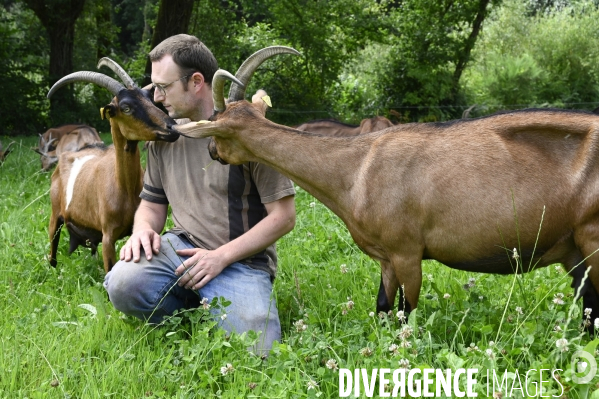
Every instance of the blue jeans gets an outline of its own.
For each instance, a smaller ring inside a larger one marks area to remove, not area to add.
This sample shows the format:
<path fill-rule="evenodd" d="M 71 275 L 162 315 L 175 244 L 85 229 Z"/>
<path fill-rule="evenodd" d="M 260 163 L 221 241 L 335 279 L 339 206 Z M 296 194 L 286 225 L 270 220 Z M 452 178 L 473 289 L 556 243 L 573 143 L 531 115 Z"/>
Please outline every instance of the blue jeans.
<path fill-rule="evenodd" d="M 199 306 L 201 298 L 207 298 L 209 304 L 214 297 L 223 297 L 232 303 L 223 311 L 228 315 L 225 320 L 218 318 L 220 326 L 229 332 L 242 333 L 249 330 L 262 331 L 257 345 L 249 349 L 260 355 L 268 353 L 274 340 L 280 341 L 281 335 L 280 323 L 272 288 L 270 276 L 267 272 L 250 268 L 249 266 L 237 262 L 228 266 L 217 276 L 196 292 L 176 285 L 178 278 L 173 271 L 188 257 L 180 257 L 174 250 L 194 247 L 189 241 L 174 234 L 168 233 L 162 235 L 160 253 L 148 261 L 143 253 L 138 263 L 119 261 L 105 277 L 104 286 L 115 308 L 124 313 L 154 323 L 158 323 L 178 309 L 187 309 Z"/>

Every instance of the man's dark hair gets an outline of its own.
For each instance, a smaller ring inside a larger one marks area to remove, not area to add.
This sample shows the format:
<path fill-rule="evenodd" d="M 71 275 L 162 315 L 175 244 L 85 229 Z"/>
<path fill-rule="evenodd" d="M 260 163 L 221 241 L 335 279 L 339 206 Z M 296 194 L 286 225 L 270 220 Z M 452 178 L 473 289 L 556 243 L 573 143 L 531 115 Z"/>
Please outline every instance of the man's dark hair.
<path fill-rule="evenodd" d="M 155 62 L 160 60 L 167 54 L 171 55 L 174 61 L 181 69 L 182 76 L 190 75 L 196 72 L 202 73 L 206 82 L 212 84 L 213 77 L 218 68 L 218 64 L 212 52 L 195 36 L 184 34 L 177 34 L 166 39 L 159 44 L 149 53 L 150 61 Z"/>

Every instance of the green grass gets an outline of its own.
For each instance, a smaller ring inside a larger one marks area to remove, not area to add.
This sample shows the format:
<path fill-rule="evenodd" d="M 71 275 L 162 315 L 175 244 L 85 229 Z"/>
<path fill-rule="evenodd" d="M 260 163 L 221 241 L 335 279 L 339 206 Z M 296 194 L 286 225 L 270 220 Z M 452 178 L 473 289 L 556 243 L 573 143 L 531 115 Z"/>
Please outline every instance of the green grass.
<path fill-rule="evenodd" d="M 36 137 L 18 138 L 15 150 L 0 168 L 0 298 L 2 304 L 0 324 L 0 398 L 198 398 L 213 397 L 236 398 L 274 398 L 339 397 L 338 368 L 396 368 L 409 363 L 409 368 L 478 368 L 478 397 L 486 397 L 486 370 L 519 371 L 521 376 L 530 369 L 562 369 L 560 380 L 568 398 L 599 397 L 597 376 L 587 385 L 575 385 L 570 362 L 573 353 L 585 347 L 596 357 L 597 341 L 580 332 L 581 302 L 575 303 L 570 279 L 560 267 L 553 266 L 517 277 L 460 272 L 431 261 L 423 263 L 424 278 L 418 310 L 412 313 L 407 325 L 398 324 L 395 315 L 373 315 L 381 268 L 357 248 L 340 220 L 306 192 L 298 188 L 296 204 L 298 214 L 296 228 L 277 243 L 280 259 L 275 288 L 283 331 L 283 340 L 266 360 L 250 355 L 245 348 L 257 338 L 252 332 L 227 338 L 201 310 L 179 313 L 158 329 L 124 316 L 112 307 L 102 286 L 104 272 L 100 258 L 92 257 L 89 249 L 80 249 L 67 257 L 68 239 L 63 231 L 56 270 L 47 262 L 50 173 L 40 173 L 39 156 L 28 149 L 36 144 Z M 544 395 L 560 395 L 560 386 L 545 374 Z M 566 337 L 569 350 L 562 351 L 555 342 Z M 228 363 L 234 370 L 223 372 Z"/>

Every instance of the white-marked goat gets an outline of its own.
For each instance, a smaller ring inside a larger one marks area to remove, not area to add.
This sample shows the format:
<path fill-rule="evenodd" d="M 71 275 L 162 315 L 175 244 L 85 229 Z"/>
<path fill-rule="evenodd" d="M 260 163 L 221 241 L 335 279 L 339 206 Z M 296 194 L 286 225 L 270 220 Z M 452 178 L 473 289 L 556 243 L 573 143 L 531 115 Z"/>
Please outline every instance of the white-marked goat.
<path fill-rule="evenodd" d="M 152 140 L 175 141 L 179 136 L 171 127 L 176 123 L 152 103 L 148 92 L 139 89 L 120 67 L 108 59 L 102 59 L 99 64 L 111 67 L 127 85 L 127 87 L 105 75 L 93 72 L 78 72 L 62 77 L 49 91 L 48 98 L 60 87 L 73 82 L 90 82 L 105 88 L 115 96 L 111 103 L 101 109 L 102 116 L 110 119 L 111 131 L 114 145 L 109 146 L 99 145 L 88 147 L 76 152 L 63 152 L 60 156 L 58 166 L 52 174 L 51 193 L 52 210 L 49 225 L 49 236 L 51 243 L 50 264 L 56 266 L 56 257 L 61 228 L 65 223 L 70 234 L 70 254 L 80 245 L 95 249 L 101 241 L 104 268 L 107 273 L 116 262 L 115 241 L 130 234 L 132 227 L 134 214 L 139 204 L 143 173 L 140 162 L 140 152 L 137 145 L 140 140 Z"/>

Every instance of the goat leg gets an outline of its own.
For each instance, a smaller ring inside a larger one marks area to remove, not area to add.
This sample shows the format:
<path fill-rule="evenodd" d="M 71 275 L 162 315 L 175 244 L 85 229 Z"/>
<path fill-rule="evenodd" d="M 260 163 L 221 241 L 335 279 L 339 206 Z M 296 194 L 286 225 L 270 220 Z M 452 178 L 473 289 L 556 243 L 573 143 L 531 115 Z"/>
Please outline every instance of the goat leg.
<path fill-rule="evenodd" d="M 421 252 L 417 253 L 394 254 L 391 258 L 390 265 L 386 265 L 381 261 L 383 280 L 386 278 L 392 280 L 386 284 L 386 289 L 394 287 L 393 299 L 398 289 L 400 294 L 398 309 L 404 311 L 406 315 L 413 309 L 417 307 L 422 281 L 422 259 Z"/>
<path fill-rule="evenodd" d="M 109 232 L 103 231 L 102 242 L 102 254 L 105 272 L 108 273 L 112 268 L 116 262 L 115 242 L 112 237 L 113 236 Z"/>
<path fill-rule="evenodd" d="M 51 242 L 50 263 L 51 267 L 56 267 L 57 263 L 56 255 L 60 237 L 61 230 L 64 223 L 64 219 L 60 216 L 56 216 L 53 209 L 50 219 L 49 230 L 49 237 Z"/>
<path fill-rule="evenodd" d="M 399 283 L 392 268 L 390 263 L 386 261 L 381 261 L 381 280 L 377 298 L 376 309 L 377 313 L 383 312 L 386 313 L 393 309 L 396 295 L 399 287 Z"/>

